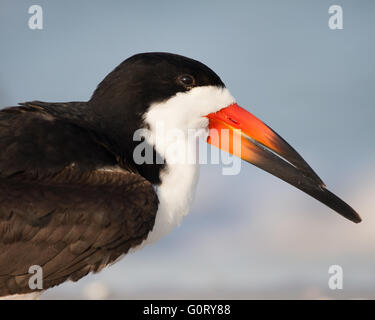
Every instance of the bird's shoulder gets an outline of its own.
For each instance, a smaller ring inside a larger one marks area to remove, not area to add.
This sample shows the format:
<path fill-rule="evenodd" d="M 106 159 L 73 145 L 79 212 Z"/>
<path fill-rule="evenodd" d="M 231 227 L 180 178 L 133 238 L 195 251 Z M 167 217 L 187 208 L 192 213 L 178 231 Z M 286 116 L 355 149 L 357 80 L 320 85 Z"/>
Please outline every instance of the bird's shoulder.
<path fill-rule="evenodd" d="M 110 151 L 97 141 L 93 132 L 71 120 L 62 118 L 48 110 L 51 104 L 39 102 L 29 102 L 18 106 L 5 108 L 0 111 L 0 177 L 6 177 L 20 172 L 29 171 L 49 173 L 62 169 L 74 163 L 78 163 L 89 169 L 93 169 L 117 164 L 116 158 Z"/>

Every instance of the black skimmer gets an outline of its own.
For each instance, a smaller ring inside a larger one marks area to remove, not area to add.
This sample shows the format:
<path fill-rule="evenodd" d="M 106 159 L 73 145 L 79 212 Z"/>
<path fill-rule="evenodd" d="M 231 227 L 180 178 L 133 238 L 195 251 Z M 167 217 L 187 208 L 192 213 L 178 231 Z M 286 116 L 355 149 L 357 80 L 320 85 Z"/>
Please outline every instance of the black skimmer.
<path fill-rule="evenodd" d="M 168 53 L 143 53 L 130 57 L 113 70 L 99 85 L 88 102 L 50 103 L 35 101 L 0 110 L 0 296 L 34 292 L 28 284 L 30 266 L 36 265 L 42 268 L 44 290 L 70 279 L 75 281 L 112 263 L 128 252 L 158 239 L 179 224 L 188 211 L 193 198 L 199 171 L 199 163 L 174 162 L 167 149 L 176 138 L 169 140 L 167 136 L 156 139 L 157 126 L 161 124 L 168 129 L 177 129 L 184 133 L 177 140 L 192 153 L 198 147 L 195 140 L 187 141 L 184 134 L 187 130 L 194 129 L 209 143 L 231 153 L 284 180 L 320 201 L 343 216 L 356 223 L 361 221 L 359 215 L 348 205 L 328 190 L 318 176 L 295 150 L 275 132 L 252 114 L 239 106 L 219 77 L 204 64 L 182 56 Z M 135 159 L 136 149 L 142 144 L 148 146 L 153 160 L 143 163 Z M 229 132 L 229 143 L 222 143 L 222 132 Z M 146 133 L 141 140 L 134 137 L 139 128 Z"/>

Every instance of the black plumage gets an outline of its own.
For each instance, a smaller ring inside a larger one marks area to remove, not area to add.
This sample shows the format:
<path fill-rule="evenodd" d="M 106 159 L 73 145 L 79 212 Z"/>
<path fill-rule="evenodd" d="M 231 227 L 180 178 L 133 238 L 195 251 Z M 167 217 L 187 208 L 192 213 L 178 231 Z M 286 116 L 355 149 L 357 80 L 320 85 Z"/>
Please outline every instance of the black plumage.
<path fill-rule="evenodd" d="M 102 168 L 114 168 L 118 163 L 115 155 L 102 145 L 90 131 L 55 116 L 37 104 L 25 104 L 25 106 L 5 109 L 0 112 L 0 217 L 0 295 L 31 292 L 28 285 L 29 274 L 27 269 L 32 265 L 43 266 L 44 290 L 68 279 L 77 280 L 91 271 L 97 271 L 143 241 L 153 227 L 158 201 L 151 183 L 138 174 L 124 169 L 109 171 Z M 64 108 L 74 108 L 76 106 L 67 104 Z"/>
<path fill-rule="evenodd" d="M 132 138 L 135 130 L 144 126 L 142 117 L 151 103 L 165 100 L 188 89 L 175 80 L 182 74 L 189 73 L 195 77 L 196 85 L 213 84 L 219 86 L 224 86 L 219 77 L 206 66 L 197 61 L 176 55 L 164 53 L 148 53 L 133 56 L 122 63 L 101 82 L 88 102 L 51 103 L 36 101 L 0 110 L 0 296 L 32 292 L 28 285 L 28 270 L 31 265 L 43 266 L 44 290 L 68 279 L 77 280 L 91 271 L 97 271 L 143 241 L 153 227 L 158 206 L 158 199 L 153 186 L 160 183 L 160 172 L 166 164 L 150 164 L 136 165 L 131 157 L 136 143 Z"/>

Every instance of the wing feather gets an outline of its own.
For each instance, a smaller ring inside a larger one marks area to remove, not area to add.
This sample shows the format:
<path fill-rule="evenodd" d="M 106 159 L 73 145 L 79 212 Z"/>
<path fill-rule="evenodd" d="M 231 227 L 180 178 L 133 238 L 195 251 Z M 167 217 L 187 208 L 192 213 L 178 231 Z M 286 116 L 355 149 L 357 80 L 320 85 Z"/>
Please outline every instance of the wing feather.
<path fill-rule="evenodd" d="M 140 244 L 152 229 L 157 211 L 158 201 L 155 191 L 150 183 L 138 174 L 116 167 L 115 157 L 91 138 L 90 134 L 83 129 L 44 114 L 42 110 L 33 111 L 15 108 L 0 113 L 0 296 L 32 292 L 28 285 L 30 265 L 40 265 L 43 269 L 43 289 L 57 285 L 69 279 L 76 281 L 90 272 L 96 272 L 122 255 L 127 253 L 129 249 Z M 115 170 L 102 170 L 109 166 L 115 167 Z"/>

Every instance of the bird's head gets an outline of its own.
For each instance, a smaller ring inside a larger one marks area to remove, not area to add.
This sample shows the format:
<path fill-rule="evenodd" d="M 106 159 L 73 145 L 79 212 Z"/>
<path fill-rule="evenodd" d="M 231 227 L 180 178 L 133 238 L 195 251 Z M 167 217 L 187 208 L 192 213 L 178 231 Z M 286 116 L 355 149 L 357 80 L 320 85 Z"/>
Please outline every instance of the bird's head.
<path fill-rule="evenodd" d="M 90 101 L 98 115 L 103 114 L 110 109 L 111 119 L 109 119 L 114 130 L 125 130 L 134 142 L 134 133 L 137 129 L 148 130 L 147 140 L 157 153 L 164 155 L 168 146 L 178 138 L 169 133 L 180 130 L 183 137 L 190 130 L 195 130 L 211 144 L 240 158 L 272 174 L 294 186 L 320 201 L 350 220 L 356 222 L 361 222 L 359 215 L 348 205 L 325 188 L 324 183 L 298 153 L 282 138 L 273 130 L 252 114 L 238 105 L 218 75 L 205 65 L 195 60 L 178 55 L 167 53 L 144 53 L 133 56 L 126 60 L 105 78 L 95 91 Z M 158 127 L 163 127 L 165 136 L 156 141 Z"/>

